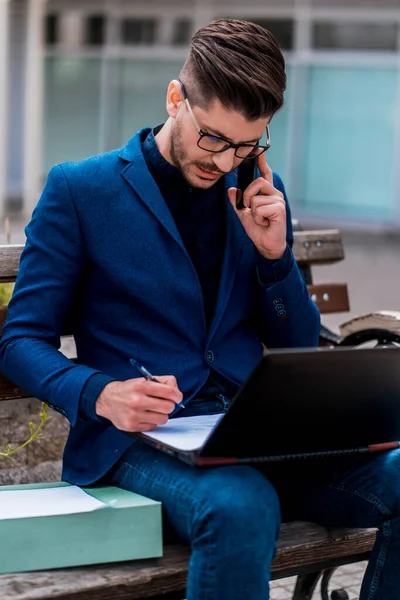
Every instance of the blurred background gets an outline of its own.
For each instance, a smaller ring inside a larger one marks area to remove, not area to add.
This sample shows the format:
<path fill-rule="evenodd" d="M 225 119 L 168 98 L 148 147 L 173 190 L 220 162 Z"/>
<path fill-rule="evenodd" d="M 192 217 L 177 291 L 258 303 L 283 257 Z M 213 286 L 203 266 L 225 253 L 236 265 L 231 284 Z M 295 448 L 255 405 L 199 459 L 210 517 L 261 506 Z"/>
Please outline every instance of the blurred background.
<path fill-rule="evenodd" d="M 165 118 L 165 92 L 170 80 L 177 77 L 186 55 L 191 35 L 200 27 L 217 17 L 232 17 L 254 21 L 272 30 L 283 48 L 287 63 L 288 85 L 285 108 L 274 118 L 271 125 L 272 147 L 268 154 L 270 166 L 283 177 L 295 217 L 306 227 L 341 227 L 348 260 L 325 269 L 317 269 L 315 280 L 341 279 L 349 283 L 352 314 L 374 309 L 397 309 L 400 290 L 397 262 L 400 240 L 400 0 L 33 0 L 0 0 L 0 215 L 12 218 L 14 243 L 23 241 L 23 225 L 28 221 L 51 166 L 62 161 L 79 159 L 123 145 L 139 127 L 161 123 Z M 329 317 L 332 326 L 344 318 Z"/>

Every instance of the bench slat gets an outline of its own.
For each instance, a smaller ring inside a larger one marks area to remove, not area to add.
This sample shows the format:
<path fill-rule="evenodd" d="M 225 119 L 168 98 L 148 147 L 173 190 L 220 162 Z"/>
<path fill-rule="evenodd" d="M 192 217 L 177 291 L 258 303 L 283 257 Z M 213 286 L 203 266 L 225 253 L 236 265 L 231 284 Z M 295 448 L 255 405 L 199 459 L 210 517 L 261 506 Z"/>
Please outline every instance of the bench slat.
<path fill-rule="evenodd" d="M 185 585 L 190 552 L 188 548 L 176 546 L 167 546 L 163 557 L 159 559 L 144 560 L 127 563 L 121 563 L 19 574 L 0 575 L 0 597 L 9 600 L 96 600 L 133 600 L 183 589 Z M 375 530 L 328 530 L 315 524 L 300 522 L 282 524 L 277 555 L 272 566 L 274 578 L 278 578 L 280 572 L 292 567 L 297 569 L 302 566 L 320 563 L 331 558 L 347 557 L 370 551 L 375 539 Z"/>
<path fill-rule="evenodd" d="M 348 312 L 350 309 L 347 284 L 343 283 L 331 283 L 327 284 L 319 284 L 307 286 L 310 295 L 316 304 L 321 314 Z"/>
<path fill-rule="evenodd" d="M 22 250 L 25 247 L 22 245 L 0 245 L 0 283 L 15 282 L 19 266 L 20 257 Z"/>
<path fill-rule="evenodd" d="M 330 230 L 294 231 L 294 237 L 293 252 L 297 263 L 301 266 L 315 264 L 328 264 L 342 260 L 344 257 L 344 253 L 341 235 L 339 230 Z"/>

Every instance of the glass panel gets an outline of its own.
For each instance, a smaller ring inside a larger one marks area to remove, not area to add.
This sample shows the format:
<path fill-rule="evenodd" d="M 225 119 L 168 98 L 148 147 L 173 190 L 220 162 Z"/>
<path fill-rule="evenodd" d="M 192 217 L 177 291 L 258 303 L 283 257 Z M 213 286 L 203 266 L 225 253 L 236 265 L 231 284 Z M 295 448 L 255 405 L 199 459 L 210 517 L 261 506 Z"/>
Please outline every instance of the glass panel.
<path fill-rule="evenodd" d="M 184 46 L 189 44 L 190 39 L 192 31 L 192 21 L 189 19 L 179 19 L 175 21 L 174 26 L 172 40 L 172 44 L 175 46 Z"/>
<path fill-rule="evenodd" d="M 168 118 L 165 107 L 167 87 L 171 80 L 178 77 L 183 61 L 173 60 L 164 61 L 151 58 L 147 59 L 121 59 L 121 95 L 120 126 L 121 144 L 125 144 L 137 130 L 145 126 L 154 126 L 163 122 Z"/>
<path fill-rule="evenodd" d="M 397 46 L 397 24 L 363 24 L 357 23 L 351 24 L 347 23 L 319 22 L 313 25 L 313 47 L 320 49 L 370 50 L 378 50 L 395 51 Z"/>
<path fill-rule="evenodd" d="M 283 50 L 292 50 L 294 43 L 294 21 L 291 19 L 247 19 L 253 22 L 258 24 L 267 29 L 274 35 L 278 42 L 280 46 Z"/>
<path fill-rule="evenodd" d="M 105 17 L 102 15 L 91 15 L 85 19 L 85 44 L 92 46 L 100 46 L 105 43 L 106 23 Z"/>
<path fill-rule="evenodd" d="M 139 44 L 151 45 L 155 43 L 157 31 L 157 21 L 154 19 L 132 19 L 124 19 L 121 24 L 121 40 L 123 44 L 141 45 Z"/>
<path fill-rule="evenodd" d="M 308 208 L 334 214 L 338 217 L 352 216 L 359 219 L 375 217 L 378 222 L 389 218 L 394 205 L 395 141 L 395 131 L 397 72 L 395 68 L 310 67 L 308 111 L 304 144 L 298 146 L 303 155 L 303 171 L 302 204 Z"/>
<path fill-rule="evenodd" d="M 292 50 L 294 43 L 294 23 L 293 19 L 272 19 L 241 16 L 240 19 L 255 23 L 269 30 L 274 35 L 280 46 L 283 50 Z M 228 14 L 223 18 L 229 18 Z"/>
<path fill-rule="evenodd" d="M 44 163 L 43 168 L 45 174 L 54 164 L 68 160 L 79 160 L 97 153 L 99 149 L 100 76 L 101 65 L 100 59 L 94 58 L 70 57 L 45 57 L 45 97 L 44 120 Z"/>
<path fill-rule="evenodd" d="M 45 44 L 49 45 L 53 45 L 59 43 L 59 16 L 56 14 L 47 14 L 45 20 Z"/>
<path fill-rule="evenodd" d="M 270 125 L 271 141 L 271 148 L 267 151 L 266 156 L 267 161 L 272 170 L 278 173 L 286 185 L 288 181 L 289 155 L 288 146 L 288 137 L 289 115 L 291 100 L 291 69 L 287 67 L 287 89 L 285 97 L 285 105 L 273 118 Z"/>

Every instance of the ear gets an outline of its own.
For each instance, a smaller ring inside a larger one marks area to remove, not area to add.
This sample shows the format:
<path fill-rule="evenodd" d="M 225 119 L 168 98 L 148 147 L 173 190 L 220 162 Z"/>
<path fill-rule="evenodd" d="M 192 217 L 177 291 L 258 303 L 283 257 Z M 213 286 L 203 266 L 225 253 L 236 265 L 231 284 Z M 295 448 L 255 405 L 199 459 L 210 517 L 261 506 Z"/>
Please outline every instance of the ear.
<path fill-rule="evenodd" d="M 181 104 L 184 100 L 180 84 L 178 80 L 172 80 L 168 86 L 166 102 L 166 108 L 167 112 L 170 117 L 175 119 L 177 115 L 179 108 Z"/>

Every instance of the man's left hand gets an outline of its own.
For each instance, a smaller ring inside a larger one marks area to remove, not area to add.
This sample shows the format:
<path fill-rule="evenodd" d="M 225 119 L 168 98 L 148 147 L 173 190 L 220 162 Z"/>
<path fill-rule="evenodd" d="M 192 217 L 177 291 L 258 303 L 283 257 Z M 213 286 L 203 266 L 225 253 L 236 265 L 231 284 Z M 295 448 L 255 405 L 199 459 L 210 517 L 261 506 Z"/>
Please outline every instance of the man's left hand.
<path fill-rule="evenodd" d="M 248 236 L 253 242 L 260 254 L 268 259 L 280 259 L 286 251 L 286 204 L 282 193 L 273 186 L 273 174 L 266 161 L 265 154 L 258 156 L 258 166 L 261 176 L 252 182 L 245 191 L 243 197 L 245 208 L 241 210 L 236 210 L 236 188 L 229 188 L 228 193 L 229 199 Z"/>

